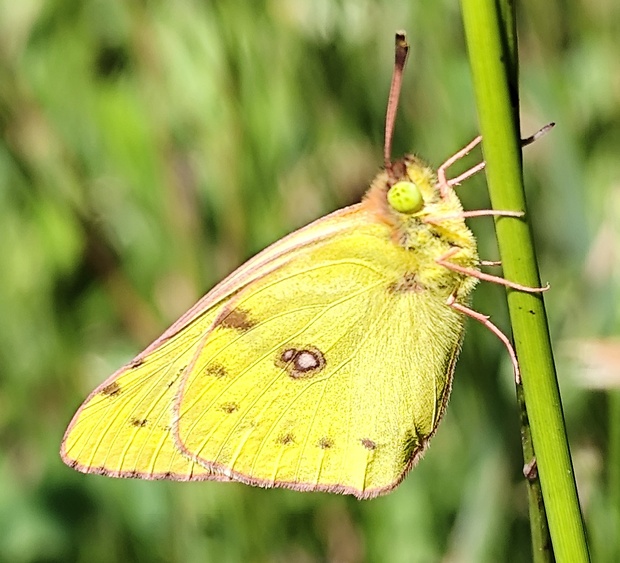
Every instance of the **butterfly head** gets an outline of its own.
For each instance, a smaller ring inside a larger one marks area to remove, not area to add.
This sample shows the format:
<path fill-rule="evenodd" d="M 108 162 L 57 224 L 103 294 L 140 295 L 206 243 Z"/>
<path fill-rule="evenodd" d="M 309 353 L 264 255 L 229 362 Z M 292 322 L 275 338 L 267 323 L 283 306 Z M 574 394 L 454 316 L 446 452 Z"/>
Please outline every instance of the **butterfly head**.
<path fill-rule="evenodd" d="M 430 214 L 434 215 L 438 212 L 459 211 L 460 203 L 453 189 L 447 186 L 440 190 L 437 177 L 434 171 L 415 156 L 409 155 L 391 164 L 390 170 L 385 170 L 375 178 L 365 198 L 370 207 L 388 214 L 395 213 L 405 217 L 423 217 Z"/>
<path fill-rule="evenodd" d="M 407 156 L 393 163 L 376 177 L 364 200 L 366 209 L 372 211 L 381 222 L 388 224 L 391 228 L 393 239 L 404 247 L 419 244 L 420 236 L 441 236 L 447 239 L 469 237 L 469 233 L 462 218 L 457 217 L 463 210 L 455 191 L 449 185 L 441 189 L 434 171 L 415 156 Z M 451 217 L 437 224 L 444 217 Z"/>

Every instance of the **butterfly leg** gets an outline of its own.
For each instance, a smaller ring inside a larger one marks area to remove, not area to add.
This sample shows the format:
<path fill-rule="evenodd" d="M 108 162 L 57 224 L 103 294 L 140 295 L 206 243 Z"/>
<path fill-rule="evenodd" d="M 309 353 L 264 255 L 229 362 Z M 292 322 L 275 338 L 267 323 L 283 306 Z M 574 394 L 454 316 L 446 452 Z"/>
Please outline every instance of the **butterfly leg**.
<path fill-rule="evenodd" d="M 519 218 L 524 216 L 524 212 L 519 211 L 484 209 L 479 210 L 463 211 L 457 213 L 444 215 L 435 217 L 431 216 L 427 216 L 422 219 L 423 222 L 437 225 L 444 221 L 453 219 L 486 216 L 506 216 Z"/>
<path fill-rule="evenodd" d="M 555 126 L 555 122 L 551 122 L 540 128 L 537 132 L 532 135 L 531 136 L 521 140 L 521 147 L 527 146 L 531 144 L 550 131 Z"/>
<path fill-rule="evenodd" d="M 474 310 L 460 303 L 456 302 L 456 298 L 453 293 L 447 300 L 447 305 L 456 310 L 476 320 L 482 324 L 497 336 L 502 341 L 508 352 L 513 366 L 515 381 L 519 385 L 521 382 L 520 371 L 515 351 L 507 336 L 494 324 L 490 321 L 490 317 Z"/>
<path fill-rule="evenodd" d="M 463 267 L 448 260 L 461 249 L 453 247 L 442 256 L 436 259 L 437 263 L 453 271 L 477 278 L 481 280 L 499 284 L 513 289 L 530 293 L 538 293 L 543 292 L 549 289 L 549 284 L 543 287 L 531 287 L 512 282 L 502 277 L 484 273 L 472 268 Z"/>
<path fill-rule="evenodd" d="M 447 169 L 453 164 L 465 156 L 482 141 L 482 136 L 478 136 L 463 148 L 446 160 L 437 170 L 438 183 L 439 183 L 441 195 L 444 197 L 448 189 L 457 183 L 453 180 L 447 180 L 446 175 Z M 470 173 L 467 177 L 471 176 L 486 166 L 485 165 L 484 161 L 476 166 L 477 170 Z M 456 179 L 460 179 L 462 175 Z M 472 168 L 469 172 L 474 169 Z"/>
<path fill-rule="evenodd" d="M 461 183 L 468 178 L 474 175 L 485 168 L 486 164 L 484 160 L 455 178 L 447 180 L 446 175 L 446 170 L 457 161 L 465 156 L 482 141 L 482 137 L 478 136 L 465 147 L 446 160 L 437 170 L 438 179 L 440 187 L 441 195 L 444 196 L 448 187 L 453 187 Z M 531 144 L 551 130 L 556 124 L 552 122 L 544 126 L 531 136 L 521 140 L 521 146 L 522 148 Z"/>

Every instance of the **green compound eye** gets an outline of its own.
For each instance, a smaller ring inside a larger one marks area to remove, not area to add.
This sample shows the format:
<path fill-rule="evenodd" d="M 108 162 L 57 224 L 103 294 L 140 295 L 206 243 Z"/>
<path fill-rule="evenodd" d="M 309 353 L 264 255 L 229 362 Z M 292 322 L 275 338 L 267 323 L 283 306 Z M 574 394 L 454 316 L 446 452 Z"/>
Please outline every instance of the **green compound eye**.
<path fill-rule="evenodd" d="M 411 182 L 401 181 L 393 185 L 389 190 L 387 194 L 387 198 L 388 202 L 392 208 L 401 213 L 412 214 L 422 209 L 424 202 L 422 195 L 417 185 Z"/>

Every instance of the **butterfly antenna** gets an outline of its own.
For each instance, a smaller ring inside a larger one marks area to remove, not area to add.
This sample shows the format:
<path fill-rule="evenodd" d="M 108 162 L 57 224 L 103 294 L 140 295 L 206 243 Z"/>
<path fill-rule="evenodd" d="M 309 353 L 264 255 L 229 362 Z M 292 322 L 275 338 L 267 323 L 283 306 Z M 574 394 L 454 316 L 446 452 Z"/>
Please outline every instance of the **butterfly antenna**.
<path fill-rule="evenodd" d="M 404 31 L 398 31 L 395 37 L 395 61 L 387 106 L 385 127 L 384 150 L 384 162 L 385 168 L 389 173 L 392 167 L 391 160 L 391 156 L 392 140 L 399 99 L 401 88 L 403 71 L 406 63 L 409 48 Z"/>

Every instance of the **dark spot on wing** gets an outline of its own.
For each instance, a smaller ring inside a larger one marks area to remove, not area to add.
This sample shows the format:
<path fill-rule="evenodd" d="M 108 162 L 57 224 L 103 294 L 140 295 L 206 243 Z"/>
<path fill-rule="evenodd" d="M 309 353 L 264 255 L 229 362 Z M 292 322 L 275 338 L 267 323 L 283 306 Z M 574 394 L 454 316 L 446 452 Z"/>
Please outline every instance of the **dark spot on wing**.
<path fill-rule="evenodd" d="M 406 464 L 413 458 L 420 447 L 420 441 L 418 435 L 412 431 L 408 430 L 405 435 L 401 448 L 403 463 Z"/>
<path fill-rule="evenodd" d="M 101 394 L 105 395 L 109 397 L 113 397 L 119 395 L 121 391 L 120 385 L 118 384 L 119 383 L 115 381 L 106 386 L 101 390 Z"/>
<path fill-rule="evenodd" d="M 144 364 L 144 360 L 140 358 L 136 359 L 135 359 L 130 362 L 129 367 L 130 369 L 134 369 Z"/>
<path fill-rule="evenodd" d="M 332 439 L 328 437 L 323 437 L 318 441 L 318 446 L 322 449 L 328 449 L 332 448 L 334 444 Z"/>
<path fill-rule="evenodd" d="M 78 464 L 77 460 L 72 460 L 70 464 L 70 467 L 74 469 L 76 468 Z"/>
<path fill-rule="evenodd" d="M 220 410 L 221 410 L 229 414 L 231 414 L 239 410 L 239 406 L 237 403 L 231 402 L 227 402 L 229 403 L 224 403 L 220 406 Z"/>
<path fill-rule="evenodd" d="M 214 324 L 217 327 L 228 328 L 242 332 L 246 331 L 253 327 L 256 323 L 250 318 L 248 312 L 239 308 L 230 310 L 225 308 L 216 320 Z"/>
<path fill-rule="evenodd" d="M 388 286 L 388 290 L 392 293 L 407 293 L 412 292 L 419 293 L 425 291 L 426 287 L 419 281 L 416 274 L 412 272 L 407 272 L 398 280 L 392 283 Z"/>
<path fill-rule="evenodd" d="M 287 445 L 295 442 L 293 434 L 289 433 L 286 433 L 286 434 L 279 436 L 277 442 L 283 445 Z"/>
<path fill-rule="evenodd" d="M 217 364 L 208 364 L 205 370 L 205 374 L 219 379 L 227 376 L 227 372 L 223 365 Z"/>
<path fill-rule="evenodd" d="M 286 370 L 291 378 L 296 379 L 310 377 L 323 370 L 325 366 L 326 362 L 324 355 L 319 349 L 313 346 L 307 346 L 304 348 L 299 348 L 291 347 L 287 348 L 278 354 L 275 362 L 277 366 Z"/>
<path fill-rule="evenodd" d="M 368 450 L 374 450 L 377 448 L 377 444 L 373 441 L 368 438 L 363 438 L 361 441 L 362 446 Z"/>
<path fill-rule="evenodd" d="M 131 421 L 132 426 L 137 427 L 144 427 L 148 424 L 148 420 L 147 419 L 143 419 L 133 418 Z"/>
<path fill-rule="evenodd" d="M 172 387 L 179 378 L 184 372 L 187 367 L 187 365 L 182 365 L 177 371 L 172 380 L 170 380 L 167 384 L 167 388 L 168 388 Z"/>

